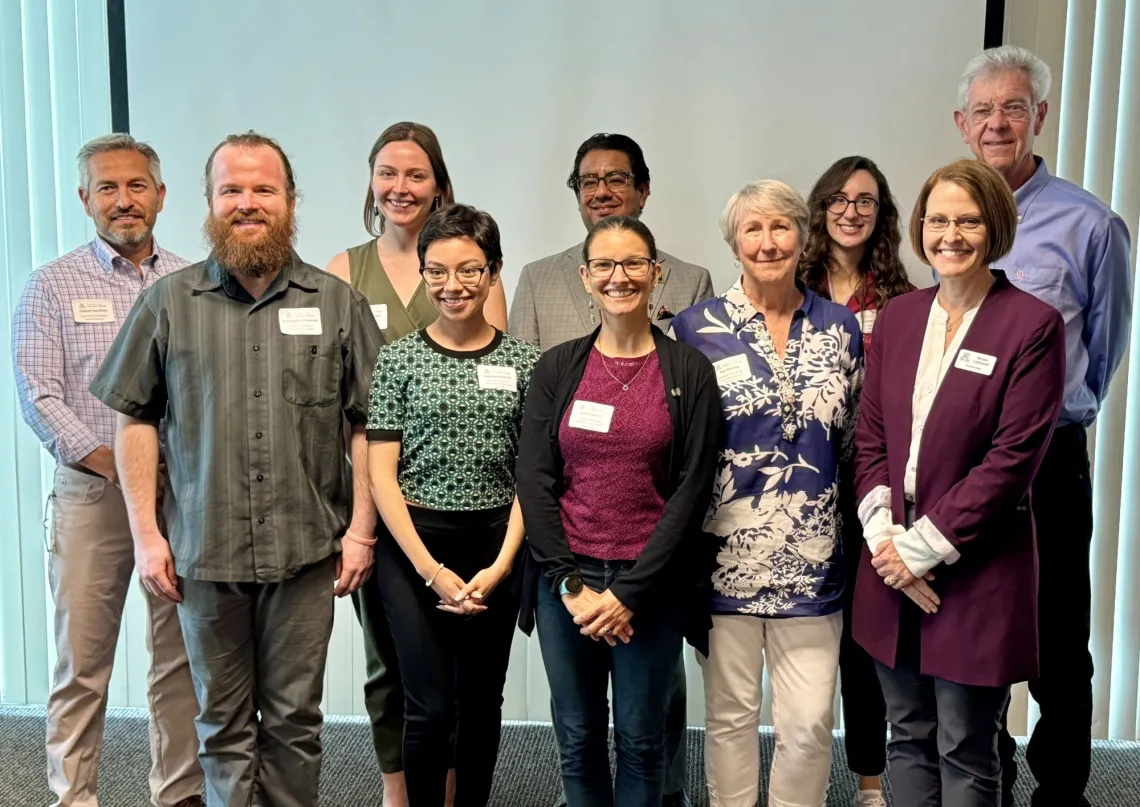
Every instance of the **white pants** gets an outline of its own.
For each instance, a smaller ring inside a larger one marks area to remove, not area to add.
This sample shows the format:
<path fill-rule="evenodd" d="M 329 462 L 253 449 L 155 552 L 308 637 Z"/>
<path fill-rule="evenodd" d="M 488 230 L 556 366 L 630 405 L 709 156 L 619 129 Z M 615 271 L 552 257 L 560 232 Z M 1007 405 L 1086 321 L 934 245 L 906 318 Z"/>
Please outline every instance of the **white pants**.
<path fill-rule="evenodd" d="M 767 659 L 772 686 L 772 706 L 776 741 L 770 776 L 769 807 L 822 807 L 825 803 L 831 765 L 833 706 L 837 678 L 842 613 L 822 617 L 777 619 L 738 615 L 713 615 L 709 658 L 703 661 L 706 708 L 706 771 L 711 807 L 752 807 L 757 802 L 760 767 L 758 733 L 764 663 Z"/>

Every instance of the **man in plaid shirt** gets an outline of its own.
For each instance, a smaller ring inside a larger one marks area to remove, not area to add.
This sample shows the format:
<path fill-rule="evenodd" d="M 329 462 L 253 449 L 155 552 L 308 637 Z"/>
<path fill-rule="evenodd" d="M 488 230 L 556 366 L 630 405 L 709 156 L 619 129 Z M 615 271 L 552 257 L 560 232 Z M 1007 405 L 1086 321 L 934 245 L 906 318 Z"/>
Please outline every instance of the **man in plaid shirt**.
<path fill-rule="evenodd" d="M 182 268 L 187 261 L 157 246 L 152 232 L 165 195 L 159 157 L 150 146 L 122 133 L 89 141 L 78 153 L 79 197 L 96 228 L 97 238 L 32 273 L 13 317 L 13 360 L 23 417 L 57 461 L 51 496 L 52 508 L 48 566 L 55 611 L 55 639 L 58 658 L 48 703 L 47 736 L 48 784 L 57 797 L 52 807 L 94 807 L 108 689 L 125 600 L 134 566 L 133 541 L 112 451 L 116 414 L 91 394 L 87 388 L 139 294 L 162 276 Z M 147 645 L 151 653 L 148 688 L 152 766 L 149 778 L 152 807 L 201 807 L 202 772 L 197 757 L 197 739 L 193 721 L 198 709 L 175 605 L 144 592 L 148 613 Z"/>

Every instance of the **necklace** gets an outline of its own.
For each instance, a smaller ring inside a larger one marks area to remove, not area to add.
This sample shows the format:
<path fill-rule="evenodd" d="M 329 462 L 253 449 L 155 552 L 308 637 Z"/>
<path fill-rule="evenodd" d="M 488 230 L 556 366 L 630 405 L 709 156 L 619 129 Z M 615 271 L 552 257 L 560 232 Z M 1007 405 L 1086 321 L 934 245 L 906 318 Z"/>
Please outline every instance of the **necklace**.
<path fill-rule="evenodd" d="M 641 366 L 634 375 L 628 382 L 624 382 L 611 372 L 605 361 L 605 356 L 599 351 L 599 355 L 602 361 L 603 367 L 613 380 L 622 386 L 622 391 L 628 391 L 629 388 L 640 374 L 647 364 L 649 359 L 653 355 L 653 351 L 649 353 L 642 362 Z"/>

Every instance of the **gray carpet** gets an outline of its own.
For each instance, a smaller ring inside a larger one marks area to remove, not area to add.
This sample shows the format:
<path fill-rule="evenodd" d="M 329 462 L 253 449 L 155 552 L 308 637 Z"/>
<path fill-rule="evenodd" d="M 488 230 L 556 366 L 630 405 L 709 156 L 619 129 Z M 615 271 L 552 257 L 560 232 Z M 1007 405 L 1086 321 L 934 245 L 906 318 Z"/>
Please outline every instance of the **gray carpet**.
<path fill-rule="evenodd" d="M 548 807 L 558 791 L 554 738 L 549 725 L 512 723 L 505 725 L 492 802 L 493 807 Z M 0 807 L 44 807 L 52 801 L 44 780 L 44 711 L 34 708 L 0 706 Z M 377 807 L 380 803 L 379 776 L 372 756 L 369 731 L 363 719 L 337 718 L 326 721 L 325 740 L 326 753 L 321 785 L 321 807 Z M 145 712 L 120 709 L 110 711 L 100 778 L 101 807 L 146 807 L 146 776 L 149 765 Z M 1140 743 L 1098 742 L 1093 753 L 1093 776 L 1087 796 L 1095 807 L 1135 807 L 1140 804 Z M 841 737 L 837 736 L 829 806 L 848 807 L 853 795 L 853 779 L 845 768 Z M 690 730 L 690 789 L 695 805 L 708 805 L 704 793 L 702 733 Z M 767 770 L 772 750 L 772 735 L 761 734 L 762 769 Z M 1018 782 L 1018 805 L 1028 805 L 1030 785 L 1024 778 Z"/>

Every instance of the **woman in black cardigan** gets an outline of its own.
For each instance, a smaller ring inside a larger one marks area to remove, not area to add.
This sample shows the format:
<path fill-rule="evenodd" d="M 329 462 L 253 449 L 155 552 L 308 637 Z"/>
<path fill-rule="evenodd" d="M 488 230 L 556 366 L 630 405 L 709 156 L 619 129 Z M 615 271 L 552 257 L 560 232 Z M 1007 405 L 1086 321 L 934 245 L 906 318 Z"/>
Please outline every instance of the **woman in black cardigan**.
<path fill-rule="evenodd" d="M 710 624 L 706 591 L 714 546 L 699 529 L 711 494 L 721 412 L 713 367 L 700 351 L 672 340 L 649 322 L 648 301 L 661 272 L 652 234 L 638 219 L 616 215 L 598 222 L 586 238 L 581 279 L 602 315 L 602 326 L 591 335 L 555 347 L 541 358 L 533 375 L 523 423 L 517 467 L 517 490 L 530 543 L 519 626 L 528 634 L 536 623 L 554 706 L 554 717 L 568 807 L 660 807 L 665 773 L 664 751 L 667 680 L 676 673 L 683 637 L 704 653 Z M 613 684 L 617 764 L 616 784 L 609 772 L 607 686 Z"/>

